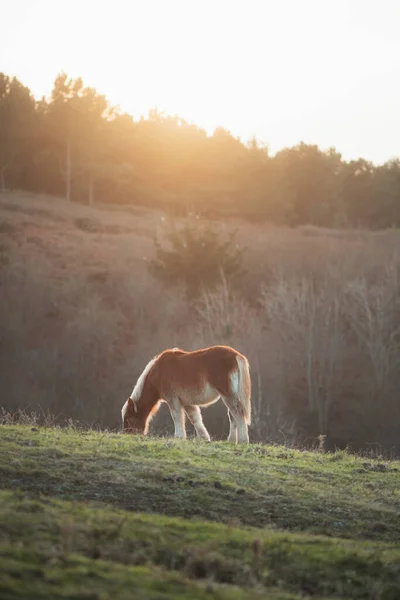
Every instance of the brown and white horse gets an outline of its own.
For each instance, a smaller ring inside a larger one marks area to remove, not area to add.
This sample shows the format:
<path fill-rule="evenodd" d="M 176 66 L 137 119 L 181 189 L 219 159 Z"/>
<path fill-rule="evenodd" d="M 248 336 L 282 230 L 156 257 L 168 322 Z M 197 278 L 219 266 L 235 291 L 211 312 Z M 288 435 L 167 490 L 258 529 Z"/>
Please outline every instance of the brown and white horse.
<path fill-rule="evenodd" d="M 210 441 L 210 436 L 203 423 L 200 407 L 206 407 L 216 402 L 221 398 L 227 407 L 230 424 L 229 442 L 249 443 L 248 427 L 251 423 L 251 383 L 249 365 L 247 358 L 229 346 L 213 346 L 190 352 L 186 352 L 177 348 L 165 350 L 150 361 L 140 376 L 130 396 L 125 403 L 121 412 L 122 416 L 123 432 L 147 434 L 149 422 L 158 410 L 162 401 L 168 404 L 175 427 L 175 437 L 186 439 L 185 419 L 187 414 L 199 437 Z"/>

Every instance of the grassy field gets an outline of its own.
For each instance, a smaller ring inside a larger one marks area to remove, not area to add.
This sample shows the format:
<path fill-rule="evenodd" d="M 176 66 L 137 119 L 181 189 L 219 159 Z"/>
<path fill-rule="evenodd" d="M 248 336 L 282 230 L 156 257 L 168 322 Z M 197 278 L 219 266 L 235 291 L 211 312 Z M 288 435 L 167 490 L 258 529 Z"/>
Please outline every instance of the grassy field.
<path fill-rule="evenodd" d="M 180 441 L 168 438 L 133 437 L 112 433 L 21 425 L 1 425 L 0 430 L 0 598 L 5 599 L 49 598 L 93 599 L 124 598 L 152 599 L 187 598 L 270 598 L 274 599 L 331 598 L 394 600 L 400 597 L 400 462 L 369 459 L 344 453 L 301 452 L 281 446 L 252 445 L 236 448 L 223 442 L 209 444 L 198 440 Z"/>

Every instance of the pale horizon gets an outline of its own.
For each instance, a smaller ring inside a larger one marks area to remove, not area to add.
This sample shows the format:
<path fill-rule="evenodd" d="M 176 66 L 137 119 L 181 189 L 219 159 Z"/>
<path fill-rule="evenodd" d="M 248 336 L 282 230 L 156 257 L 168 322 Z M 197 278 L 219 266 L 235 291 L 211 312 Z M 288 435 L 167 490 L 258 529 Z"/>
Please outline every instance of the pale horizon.
<path fill-rule="evenodd" d="M 73 78 L 82 77 L 85 85 L 91 86 L 136 119 L 155 107 L 167 114 L 177 115 L 211 133 L 217 127 L 223 127 L 246 142 L 254 136 L 269 147 L 271 154 L 299 143 L 316 144 L 323 150 L 333 147 L 347 160 L 362 158 L 380 164 L 400 155 L 400 3 L 393 0 L 339 0 L 331 2 L 319 0 L 241 1 L 166 1 L 126 2 L 115 0 L 112 4 L 87 0 L 55 3 L 48 0 L 15 0 L 12 4 L 0 1 L 0 14 L 6 29 L 0 40 L 0 71 L 18 78 L 38 98 L 49 96 L 56 76 L 63 71 Z"/>

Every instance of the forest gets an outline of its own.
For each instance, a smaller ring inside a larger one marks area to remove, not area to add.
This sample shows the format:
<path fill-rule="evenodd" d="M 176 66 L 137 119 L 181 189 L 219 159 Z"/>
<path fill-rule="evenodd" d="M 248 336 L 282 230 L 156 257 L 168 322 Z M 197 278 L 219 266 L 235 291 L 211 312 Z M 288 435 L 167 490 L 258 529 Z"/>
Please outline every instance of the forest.
<path fill-rule="evenodd" d="M 400 221 L 400 160 L 395 158 L 379 166 L 362 159 L 344 161 L 336 149 L 321 150 L 318 146 L 301 143 L 270 156 L 267 147 L 254 139 L 245 142 L 233 137 L 226 129 L 218 128 L 210 135 L 200 128 L 176 116 L 166 116 L 154 109 L 137 121 L 110 104 L 105 96 L 86 86 L 80 78 L 73 80 L 63 72 L 56 77 L 50 98 L 36 101 L 28 88 L 17 79 L 0 73 L 0 186 L 2 190 L 20 189 L 56 195 L 90 204 L 101 202 L 138 205 L 165 210 L 172 214 L 184 214 L 189 210 L 205 216 L 237 216 L 247 220 L 265 221 L 292 226 L 307 224 L 328 227 L 366 227 L 373 230 L 398 226 Z"/>

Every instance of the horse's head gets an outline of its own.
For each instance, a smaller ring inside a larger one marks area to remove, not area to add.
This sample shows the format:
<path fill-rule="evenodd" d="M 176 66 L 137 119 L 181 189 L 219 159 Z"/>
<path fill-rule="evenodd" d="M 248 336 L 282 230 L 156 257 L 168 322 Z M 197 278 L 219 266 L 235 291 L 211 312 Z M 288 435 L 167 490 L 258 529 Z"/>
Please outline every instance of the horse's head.
<path fill-rule="evenodd" d="M 130 398 L 128 398 L 123 407 L 121 411 L 122 419 L 122 429 L 123 433 L 139 434 L 143 434 L 145 430 L 145 420 L 139 415 L 137 406 L 135 401 Z"/>

